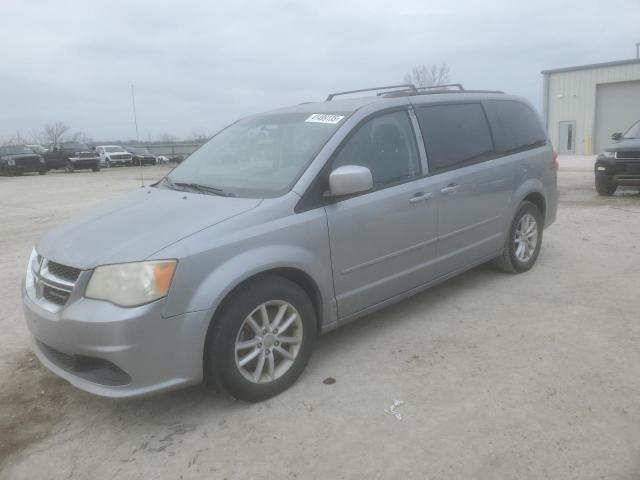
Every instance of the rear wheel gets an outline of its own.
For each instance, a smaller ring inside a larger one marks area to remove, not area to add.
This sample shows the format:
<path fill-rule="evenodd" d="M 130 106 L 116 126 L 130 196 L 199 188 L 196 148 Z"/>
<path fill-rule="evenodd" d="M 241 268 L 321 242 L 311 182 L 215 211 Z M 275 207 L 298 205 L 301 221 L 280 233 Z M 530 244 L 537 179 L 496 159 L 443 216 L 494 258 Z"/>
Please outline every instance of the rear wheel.
<path fill-rule="evenodd" d="M 610 196 L 614 194 L 618 186 L 608 177 L 604 176 L 595 176 L 595 185 L 597 193 L 602 196 Z"/>
<path fill-rule="evenodd" d="M 75 169 L 74 165 L 71 161 L 67 161 L 65 165 L 65 172 L 69 173 L 73 173 Z"/>
<path fill-rule="evenodd" d="M 310 357 L 316 334 L 316 316 L 312 303 L 302 288 L 290 281 L 281 277 L 271 275 L 258 278 L 239 288 L 225 304 L 215 319 L 208 336 L 205 358 L 205 368 L 208 378 L 231 395 L 242 400 L 252 402 L 264 400 L 280 393 L 292 385 L 302 372 Z"/>
<path fill-rule="evenodd" d="M 535 204 L 525 201 L 520 206 L 515 216 L 508 234 L 503 254 L 495 260 L 495 264 L 502 270 L 508 273 L 522 273 L 532 268 L 538 257 L 541 248 L 542 242 L 544 223 L 543 216 Z"/>

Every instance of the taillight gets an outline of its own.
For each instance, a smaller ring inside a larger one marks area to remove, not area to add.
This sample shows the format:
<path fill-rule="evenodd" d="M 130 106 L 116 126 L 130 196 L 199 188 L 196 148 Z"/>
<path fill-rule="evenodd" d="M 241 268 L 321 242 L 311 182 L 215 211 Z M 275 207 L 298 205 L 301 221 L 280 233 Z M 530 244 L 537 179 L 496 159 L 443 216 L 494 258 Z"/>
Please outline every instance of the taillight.
<path fill-rule="evenodd" d="M 558 155 L 556 151 L 552 147 L 552 156 L 553 167 L 556 172 L 559 168 Z"/>

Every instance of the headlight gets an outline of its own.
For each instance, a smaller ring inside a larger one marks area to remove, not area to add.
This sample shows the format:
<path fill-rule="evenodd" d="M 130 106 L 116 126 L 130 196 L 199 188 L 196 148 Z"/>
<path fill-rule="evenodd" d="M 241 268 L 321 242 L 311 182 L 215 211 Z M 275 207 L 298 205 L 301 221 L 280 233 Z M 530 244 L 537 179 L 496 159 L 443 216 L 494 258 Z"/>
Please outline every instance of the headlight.
<path fill-rule="evenodd" d="M 117 305 L 125 307 L 139 306 L 154 301 L 167 295 L 170 287 L 177 263 L 177 260 L 163 260 L 161 261 L 149 261 L 102 266 L 95 269 L 91 277 L 85 293 L 85 297 L 93 299 L 108 301 Z"/>
<path fill-rule="evenodd" d="M 613 158 L 615 156 L 615 152 L 605 151 L 602 152 L 603 156 L 609 158 Z"/>
<path fill-rule="evenodd" d="M 25 281 L 26 287 L 34 287 L 35 278 L 33 272 L 38 255 L 34 247 L 31 252 L 27 266 L 25 277 Z"/>

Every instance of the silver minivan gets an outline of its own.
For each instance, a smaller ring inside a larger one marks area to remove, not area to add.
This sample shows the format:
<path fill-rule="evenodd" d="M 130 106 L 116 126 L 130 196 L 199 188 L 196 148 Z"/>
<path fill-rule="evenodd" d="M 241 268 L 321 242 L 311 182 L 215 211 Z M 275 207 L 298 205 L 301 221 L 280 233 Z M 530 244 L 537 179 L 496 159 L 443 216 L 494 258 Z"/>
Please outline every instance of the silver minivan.
<path fill-rule="evenodd" d="M 306 103 L 245 118 L 224 129 L 156 184 L 138 190 L 52 230 L 37 242 L 28 263 L 23 294 L 25 315 L 37 357 L 48 369 L 83 390 L 109 397 L 135 397 L 208 381 L 239 399 L 256 402 L 282 392 L 296 380 L 308 362 L 317 336 L 490 260 L 511 274 L 530 270 L 539 255 L 544 228 L 555 220 L 557 204 L 556 157 L 537 114 L 524 99 L 495 92 L 445 88 L 421 89 L 408 85 L 331 94 L 324 102 Z M 371 97 L 334 100 L 337 95 L 376 91 Z"/>

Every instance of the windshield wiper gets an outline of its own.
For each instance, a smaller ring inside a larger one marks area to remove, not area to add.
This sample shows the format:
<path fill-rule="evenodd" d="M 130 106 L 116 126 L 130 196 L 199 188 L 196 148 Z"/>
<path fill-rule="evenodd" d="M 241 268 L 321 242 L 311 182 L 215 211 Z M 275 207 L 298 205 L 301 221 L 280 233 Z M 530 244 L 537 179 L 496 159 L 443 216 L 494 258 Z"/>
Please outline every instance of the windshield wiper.
<path fill-rule="evenodd" d="M 210 194 L 229 197 L 234 196 L 234 195 L 219 188 L 207 185 L 197 183 L 181 182 L 173 182 L 173 186 L 174 185 L 178 187 L 187 188 L 198 191 Z"/>

